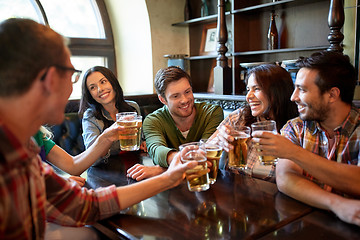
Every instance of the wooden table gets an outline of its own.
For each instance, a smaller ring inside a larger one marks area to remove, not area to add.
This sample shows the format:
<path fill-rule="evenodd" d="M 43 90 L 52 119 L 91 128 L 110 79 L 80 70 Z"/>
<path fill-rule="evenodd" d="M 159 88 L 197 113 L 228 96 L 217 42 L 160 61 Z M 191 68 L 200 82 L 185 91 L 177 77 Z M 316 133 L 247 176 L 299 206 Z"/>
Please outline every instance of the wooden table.
<path fill-rule="evenodd" d="M 100 222 L 94 226 L 111 239 L 261 239 L 331 239 L 332 236 L 345 237 L 336 239 L 352 239 L 346 237 L 353 236 L 360 237 L 360 228 L 342 222 L 330 213 L 318 211 L 279 192 L 275 184 L 241 175 L 235 174 L 220 170 L 216 184 L 211 185 L 210 189 L 204 192 L 189 192 L 185 181 L 177 187 L 166 191 L 132 206 L 124 210 L 119 214 Z M 110 159 L 108 164 L 102 168 L 93 168 L 88 171 L 87 186 L 94 188 L 114 184 L 118 186 L 135 183 L 135 181 L 126 177 L 125 173 L 128 168 L 139 162 L 147 165 L 151 165 L 151 160 L 145 153 L 130 152 L 122 154 L 117 158 Z M 318 228 L 320 232 L 314 236 Z M 337 232 L 336 236 L 331 232 Z M 320 238 L 324 235 L 328 238 Z"/>

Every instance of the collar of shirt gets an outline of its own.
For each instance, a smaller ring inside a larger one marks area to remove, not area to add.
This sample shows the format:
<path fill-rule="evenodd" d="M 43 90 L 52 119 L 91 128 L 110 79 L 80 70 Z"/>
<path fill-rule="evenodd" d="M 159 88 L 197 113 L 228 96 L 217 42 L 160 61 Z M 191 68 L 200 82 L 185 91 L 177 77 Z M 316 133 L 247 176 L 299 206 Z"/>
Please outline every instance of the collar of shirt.
<path fill-rule="evenodd" d="M 102 109 L 102 114 L 104 117 L 105 118 L 110 121 L 114 121 L 113 120 L 111 117 L 109 112 L 104 109 Z"/>
<path fill-rule="evenodd" d="M 26 163 L 28 159 L 33 157 L 40 152 L 40 148 L 38 146 L 34 141 L 33 138 L 29 138 L 27 146 L 23 146 L 20 142 L 15 136 L 1 120 L 0 123 L 0 151 L 4 156 L 6 162 L 9 167 L 13 167 L 18 164 Z"/>
<path fill-rule="evenodd" d="M 353 106 L 352 107 L 349 113 L 343 122 L 338 126 L 334 129 L 334 132 L 339 134 L 340 133 L 342 134 L 340 135 L 350 136 L 351 134 L 357 126 L 358 125 L 356 125 L 360 117 L 360 113 L 358 108 L 357 108 Z M 318 131 L 323 132 L 324 132 L 320 125 L 317 121 L 305 121 L 304 123 L 312 134 L 315 135 Z"/>

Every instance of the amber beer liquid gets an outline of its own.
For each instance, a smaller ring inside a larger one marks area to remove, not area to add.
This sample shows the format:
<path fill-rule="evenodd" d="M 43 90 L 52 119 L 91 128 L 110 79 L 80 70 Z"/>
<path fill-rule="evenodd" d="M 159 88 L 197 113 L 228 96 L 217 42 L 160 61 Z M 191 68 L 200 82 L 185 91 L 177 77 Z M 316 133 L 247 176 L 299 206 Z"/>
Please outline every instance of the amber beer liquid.
<path fill-rule="evenodd" d="M 259 159 L 261 164 L 264 165 L 273 165 L 277 163 L 277 158 L 276 158 L 273 156 L 260 156 L 259 154 Z"/>
<path fill-rule="evenodd" d="M 207 161 L 209 161 L 212 163 L 212 167 L 210 169 L 209 176 L 209 180 L 211 184 L 212 184 L 216 182 L 217 174 L 218 174 L 219 162 L 222 152 L 222 151 L 221 147 L 215 146 L 208 146 L 210 147 L 206 147 L 206 153 Z"/>
<path fill-rule="evenodd" d="M 186 173 L 186 177 L 188 185 L 188 189 L 191 191 L 203 191 L 208 189 L 209 187 L 209 181 L 207 165 L 206 159 L 202 159 L 190 159 L 187 161 L 197 160 L 198 164 L 195 168 L 187 170 Z"/>
<path fill-rule="evenodd" d="M 253 132 L 258 131 L 264 131 L 271 132 L 275 134 L 277 134 L 276 122 L 272 120 L 268 120 L 266 121 L 256 122 L 252 124 L 251 125 Z M 260 154 L 261 150 L 258 148 L 259 156 L 260 163 L 263 165 L 271 165 L 276 164 L 277 160 L 278 159 L 272 156 L 261 156 Z M 257 147 L 258 147 L 258 143 L 257 142 Z"/>
<path fill-rule="evenodd" d="M 185 163 L 189 161 L 197 161 L 198 165 L 193 168 L 186 171 L 185 174 L 189 191 L 196 192 L 204 191 L 208 190 L 210 186 L 209 183 L 209 179 L 206 156 L 198 153 L 199 152 L 194 151 L 190 151 L 184 155 L 181 159 L 182 162 Z"/>
<path fill-rule="evenodd" d="M 239 132 L 236 136 L 233 136 L 234 140 L 231 144 L 234 146 L 233 150 L 229 151 L 228 157 L 229 159 L 228 164 L 229 168 L 246 169 L 247 167 L 247 155 L 248 149 L 247 142 L 251 135 L 243 132 Z"/>
<path fill-rule="evenodd" d="M 119 134 L 120 146 L 121 150 L 126 151 L 134 151 L 139 150 L 140 144 L 141 134 L 142 120 L 132 119 L 130 120 L 122 120 L 117 122 L 120 126 L 124 126 L 126 130 L 125 133 Z"/>

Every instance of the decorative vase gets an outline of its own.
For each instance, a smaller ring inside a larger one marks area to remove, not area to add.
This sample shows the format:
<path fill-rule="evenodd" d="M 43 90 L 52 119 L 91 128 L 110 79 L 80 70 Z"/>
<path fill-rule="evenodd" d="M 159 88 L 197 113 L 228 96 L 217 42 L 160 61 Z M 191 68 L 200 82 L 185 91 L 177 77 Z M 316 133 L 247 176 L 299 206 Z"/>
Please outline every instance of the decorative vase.
<path fill-rule="evenodd" d="M 206 0 L 202 0 L 201 9 L 201 17 L 204 17 L 209 15 L 209 12 L 207 2 Z"/>
<path fill-rule="evenodd" d="M 186 21 L 192 19 L 192 11 L 191 7 L 190 0 L 186 0 L 184 10 L 184 20 Z"/>

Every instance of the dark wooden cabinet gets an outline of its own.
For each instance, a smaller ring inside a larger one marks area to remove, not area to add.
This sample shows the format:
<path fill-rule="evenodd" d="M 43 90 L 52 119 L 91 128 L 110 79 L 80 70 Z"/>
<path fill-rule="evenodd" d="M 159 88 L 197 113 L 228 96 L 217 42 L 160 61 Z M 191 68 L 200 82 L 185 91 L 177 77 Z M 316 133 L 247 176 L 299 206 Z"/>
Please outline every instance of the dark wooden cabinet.
<path fill-rule="evenodd" d="M 241 63 L 264 62 L 276 62 L 280 63 L 284 60 L 296 59 L 300 56 L 309 56 L 311 53 L 329 48 L 328 36 L 330 31 L 328 25 L 328 17 L 330 4 L 330 0 L 281 0 L 277 1 L 267 0 L 253 0 L 249 1 L 237 0 L 231 0 L 231 11 L 225 13 L 226 24 L 229 35 L 228 43 L 231 45 L 226 55 L 231 69 L 231 94 L 243 95 L 245 90 L 245 85 L 241 76 Z M 206 55 L 200 55 L 200 49 L 202 38 L 203 30 L 208 24 L 217 22 L 218 17 L 217 12 L 212 11 L 213 15 L 205 17 L 196 17 L 190 20 L 173 24 L 173 26 L 189 26 L 190 57 L 186 58 L 190 61 L 190 73 L 193 79 L 194 85 L 194 92 L 206 92 L 208 88 L 208 84 L 216 61 L 217 53 Z M 279 34 L 280 48 L 273 50 L 267 50 L 267 32 L 269 27 L 271 12 L 274 10 L 276 14 L 276 23 Z M 191 0 L 193 12 L 192 16 L 200 16 L 199 8 L 201 1 Z M 217 6 L 218 0 L 208 0 L 210 10 Z"/>

